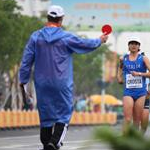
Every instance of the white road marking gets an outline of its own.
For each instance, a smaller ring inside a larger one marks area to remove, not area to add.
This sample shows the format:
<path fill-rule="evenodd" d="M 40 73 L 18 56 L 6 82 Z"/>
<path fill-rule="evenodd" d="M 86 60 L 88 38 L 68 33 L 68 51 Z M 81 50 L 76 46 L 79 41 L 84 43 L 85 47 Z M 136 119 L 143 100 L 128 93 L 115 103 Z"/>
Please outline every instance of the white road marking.
<path fill-rule="evenodd" d="M 14 136 L 8 137 L 0 138 L 0 142 L 2 140 L 10 140 L 15 139 L 28 138 L 26 139 L 30 138 L 39 137 L 39 135 L 31 135 L 29 136 L 16 136 L 12 137 Z"/>
<path fill-rule="evenodd" d="M 82 145 L 80 146 L 70 146 L 72 147 L 68 146 L 68 148 L 68 149 L 72 150 L 81 148 L 86 147 L 88 146 L 83 146 L 82 144 L 84 144 L 88 142 L 88 143 L 91 142 L 95 142 L 98 140 L 75 140 L 73 141 L 64 141 L 64 145 L 62 148 L 66 148 L 67 146 L 65 146 L 66 143 L 66 145 L 73 144 L 80 144 Z M 41 146 L 43 145 L 36 142 L 32 143 L 34 142 L 26 144 L 13 144 L 12 142 L 12 145 L 6 145 L 8 146 L 4 145 L 6 146 L 0 146 L 0 149 L 10 149 L 14 148 L 29 147 Z M 18 140 L 29 139 L 39 137 L 39 135 L 33 135 L 31 136 L 24 136 L 14 137 L 0 138 L 0 141 L 3 142 L 7 142 L 7 140 L 11 140 L 11 142 L 13 138 L 13 140 L 20 139 Z M 11 144 L 10 142 L 9 144 Z"/>

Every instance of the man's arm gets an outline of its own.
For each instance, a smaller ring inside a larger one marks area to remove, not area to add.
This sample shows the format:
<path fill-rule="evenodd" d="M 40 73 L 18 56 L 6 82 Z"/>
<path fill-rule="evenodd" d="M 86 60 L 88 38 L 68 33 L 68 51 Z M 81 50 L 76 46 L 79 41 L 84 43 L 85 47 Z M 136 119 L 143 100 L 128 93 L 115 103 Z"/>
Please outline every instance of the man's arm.
<path fill-rule="evenodd" d="M 31 37 L 28 42 L 24 50 L 23 56 L 22 58 L 21 65 L 19 71 L 19 78 L 21 86 L 23 84 L 24 84 L 28 83 L 30 76 L 32 66 L 34 61 L 35 51 L 34 41 L 33 41 L 32 37 Z"/>
<path fill-rule="evenodd" d="M 73 52 L 80 54 L 82 54 L 90 52 L 96 50 L 96 48 L 100 47 L 102 43 L 105 43 L 107 41 L 108 37 L 107 35 L 103 35 L 96 39 L 81 38 L 81 37 L 73 35 L 69 36 L 69 37 L 64 39 L 64 42 L 70 51 L 71 50 Z"/>

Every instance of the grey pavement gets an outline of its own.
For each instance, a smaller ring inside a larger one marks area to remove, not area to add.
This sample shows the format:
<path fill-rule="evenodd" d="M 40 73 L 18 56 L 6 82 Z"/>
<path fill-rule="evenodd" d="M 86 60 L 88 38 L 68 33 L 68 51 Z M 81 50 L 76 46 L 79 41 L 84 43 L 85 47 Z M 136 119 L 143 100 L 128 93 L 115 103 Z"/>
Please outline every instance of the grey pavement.
<path fill-rule="evenodd" d="M 35 128 L 31 129 L 13 130 L 0 131 L 0 150 L 38 150 L 42 148 L 39 137 L 39 128 Z M 111 150 L 108 145 L 104 144 L 93 139 L 92 136 L 95 126 L 72 126 L 74 127 L 70 127 L 67 133 L 67 135 L 64 142 L 64 146 L 60 149 L 63 150 L 85 150 L 83 149 L 90 150 Z M 111 126 L 111 128 L 116 130 L 117 132 L 122 129 L 121 128 L 121 127 L 117 125 L 118 126 Z M 148 129 L 147 135 L 149 135 L 150 133 Z"/>

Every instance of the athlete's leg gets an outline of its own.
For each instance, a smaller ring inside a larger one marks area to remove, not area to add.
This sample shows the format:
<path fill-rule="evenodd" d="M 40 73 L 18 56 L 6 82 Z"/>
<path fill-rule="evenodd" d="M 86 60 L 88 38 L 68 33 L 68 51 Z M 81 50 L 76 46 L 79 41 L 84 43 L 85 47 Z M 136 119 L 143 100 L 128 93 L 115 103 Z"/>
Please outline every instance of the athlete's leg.
<path fill-rule="evenodd" d="M 144 109 L 142 114 L 141 125 L 141 129 L 143 133 L 145 133 L 147 129 L 149 120 L 149 109 Z"/>
<path fill-rule="evenodd" d="M 129 125 L 131 124 L 133 115 L 133 111 L 134 101 L 132 97 L 128 96 L 124 96 L 123 99 L 123 108 L 124 116 L 123 131 L 124 135 L 125 134 L 127 130 Z"/>
<path fill-rule="evenodd" d="M 149 120 L 149 99 L 147 99 L 145 100 L 144 109 L 142 114 L 141 123 L 141 129 L 143 132 L 144 134 L 146 131 L 148 126 Z"/>
<path fill-rule="evenodd" d="M 139 129 L 141 121 L 142 115 L 143 110 L 145 101 L 145 96 L 141 96 L 143 97 L 140 97 L 135 101 L 133 109 L 133 122 L 135 126 Z"/>

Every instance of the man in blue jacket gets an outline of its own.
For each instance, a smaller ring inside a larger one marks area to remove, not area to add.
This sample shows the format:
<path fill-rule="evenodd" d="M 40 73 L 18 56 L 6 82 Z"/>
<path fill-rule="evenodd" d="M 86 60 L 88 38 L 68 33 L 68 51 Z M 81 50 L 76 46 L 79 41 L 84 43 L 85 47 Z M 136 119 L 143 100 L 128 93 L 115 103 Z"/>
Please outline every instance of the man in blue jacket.
<path fill-rule="evenodd" d="M 19 72 L 19 77 L 21 86 L 28 83 L 32 66 L 34 63 L 34 81 L 36 90 L 37 100 L 37 105 L 39 113 L 41 130 L 40 135 L 41 141 L 44 147 L 44 150 L 55 150 L 59 149 L 61 145 L 67 130 L 68 125 L 73 111 L 73 65 L 72 54 L 75 53 L 81 54 L 86 53 L 93 51 L 103 43 L 107 42 L 108 36 L 104 35 L 96 39 L 84 39 L 65 31 L 61 28 L 62 22 L 64 16 L 64 12 L 63 8 L 59 6 L 54 5 L 49 8 L 47 15 L 48 21 L 45 27 L 33 33 L 32 34 L 25 48 Z"/>

